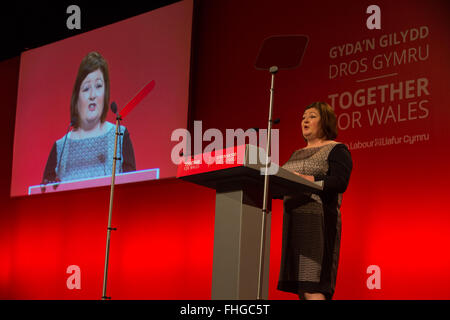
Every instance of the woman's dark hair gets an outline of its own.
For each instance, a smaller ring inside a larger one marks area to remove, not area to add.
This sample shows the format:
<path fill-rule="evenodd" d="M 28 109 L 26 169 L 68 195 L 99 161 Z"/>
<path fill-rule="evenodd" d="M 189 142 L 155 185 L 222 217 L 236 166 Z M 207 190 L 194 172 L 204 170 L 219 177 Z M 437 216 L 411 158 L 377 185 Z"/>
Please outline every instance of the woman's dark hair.
<path fill-rule="evenodd" d="M 75 82 L 72 93 L 71 101 L 70 106 L 70 113 L 72 124 L 75 129 L 79 128 L 80 122 L 77 105 L 78 104 L 79 94 L 80 88 L 83 81 L 87 75 L 97 70 L 101 70 L 104 80 L 105 87 L 104 98 L 104 104 L 101 116 L 101 122 L 103 123 L 106 119 L 108 111 L 109 102 L 110 94 L 110 87 L 109 72 L 108 65 L 105 59 L 97 52 L 90 52 L 85 56 L 81 62 Z"/>
<path fill-rule="evenodd" d="M 314 102 L 305 108 L 304 112 L 309 109 L 314 108 L 319 112 L 321 119 L 320 123 L 323 135 L 322 137 L 326 138 L 326 140 L 336 140 L 338 132 L 336 116 L 331 106 L 324 102 Z"/>

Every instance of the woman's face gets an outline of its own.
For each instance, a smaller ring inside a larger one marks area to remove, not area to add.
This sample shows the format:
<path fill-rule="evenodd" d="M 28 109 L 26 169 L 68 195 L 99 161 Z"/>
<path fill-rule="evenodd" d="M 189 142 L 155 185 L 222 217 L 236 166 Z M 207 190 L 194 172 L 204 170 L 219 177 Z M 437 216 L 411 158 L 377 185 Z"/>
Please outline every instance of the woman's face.
<path fill-rule="evenodd" d="M 78 112 L 80 119 L 80 126 L 83 128 L 91 128 L 100 122 L 102 113 L 104 106 L 104 101 L 105 85 L 102 71 L 99 69 L 88 74 L 81 84 L 80 89 L 78 103 Z"/>
<path fill-rule="evenodd" d="M 314 139 L 319 138 L 322 136 L 321 122 L 321 119 L 319 111 L 315 108 L 308 108 L 304 113 L 302 119 L 302 132 L 303 136 L 306 140 L 310 140 Z"/>

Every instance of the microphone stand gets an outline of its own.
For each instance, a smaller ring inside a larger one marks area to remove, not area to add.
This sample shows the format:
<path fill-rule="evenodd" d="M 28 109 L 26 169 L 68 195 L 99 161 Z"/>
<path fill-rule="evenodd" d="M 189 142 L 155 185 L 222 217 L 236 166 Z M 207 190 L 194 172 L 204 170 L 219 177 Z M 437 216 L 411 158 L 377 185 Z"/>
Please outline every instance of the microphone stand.
<path fill-rule="evenodd" d="M 269 107 L 268 132 L 267 138 L 266 153 L 265 171 L 264 184 L 263 207 L 262 212 L 261 235 L 260 242 L 259 265 L 258 276 L 258 285 L 257 300 L 262 300 L 263 273 L 264 265 L 265 242 L 266 224 L 266 215 L 270 215 L 270 211 L 268 210 L 269 190 L 269 177 L 268 172 L 270 151 L 271 145 L 271 132 L 273 120 L 272 121 L 273 107 L 273 103 L 274 83 L 275 75 L 278 71 L 278 66 L 272 66 L 269 70 L 271 74 L 270 102 Z"/>
<path fill-rule="evenodd" d="M 116 161 L 122 159 L 119 157 L 117 157 L 117 152 L 118 136 L 124 134 L 120 132 L 120 122 L 122 119 L 120 113 L 118 116 L 116 113 L 116 127 L 114 148 L 114 152 L 112 174 L 111 187 L 109 209 L 107 235 L 106 249 L 105 260 L 104 272 L 103 285 L 102 300 L 111 299 L 111 297 L 106 296 L 107 278 L 109 258 L 109 254 L 111 231 L 117 230 L 116 228 L 112 228 L 111 225 L 112 213 L 114 193 L 115 178 L 116 168 Z"/>
<path fill-rule="evenodd" d="M 107 279 L 109 256 L 110 241 L 111 231 L 117 230 L 117 228 L 111 228 L 112 209 L 113 205 L 114 191 L 116 168 L 116 161 L 122 159 L 119 157 L 117 157 L 117 152 L 118 136 L 123 135 L 120 131 L 120 121 L 138 104 L 152 91 L 155 85 L 155 81 L 153 79 L 143 87 L 127 104 L 118 114 L 117 111 L 117 104 L 114 102 L 111 103 L 111 109 L 114 114 L 116 114 L 116 127 L 114 148 L 114 152 L 112 174 L 111 186 L 110 199 L 108 220 L 107 237 L 106 248 L 105 261 L 104 272 L 103 285 L 102 300 L 112 299 L 106 295 Z M 121 144 L 121 157 L 122 155 L 122 146 Z"/>
<path fill-rule="evenodd" d="M 68 128 L 65 136 L 64 141 L 58 163 L 58 166 L 56 170 L 56 176 L 57 182 L 60 182 L 61 180 L 60 174 L 61 162 L 63 154 L 68 136 L 70 130 L 76 121 L 73 119 L 72 118 Z M 59 184 L 56 184 L 52 187 L 56 190 Z"/>

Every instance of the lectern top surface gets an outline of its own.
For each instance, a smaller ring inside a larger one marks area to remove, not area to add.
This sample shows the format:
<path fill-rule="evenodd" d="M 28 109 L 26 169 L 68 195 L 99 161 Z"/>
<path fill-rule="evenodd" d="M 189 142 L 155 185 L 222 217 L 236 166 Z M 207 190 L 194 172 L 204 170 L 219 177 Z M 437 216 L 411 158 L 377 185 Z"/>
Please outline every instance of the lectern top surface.
<path fill-rule="evenodd" d="M 265 165 L 259 162 L 251 161 L 252 152 L 256 147 L 249 145 L 243 145 L 232 148 L 224 149 L 220 154 L 220 158 L 230 160 L 217 163 L 206 161 L 199 156 L 179 164 L 177 178 L 218 190 L 222 188 L 233 189 L 251 188 L 264 186 L 264 179 Z M 280 167 L 276 163 L 271 163 L 269 173 L 269 189 L 273 198 L 278 198 L 288 194 L 304 192 L 320 193 L 323 189 L 319 183 L 309 181 L 287 170 Z M 212 159 L 209 153 L 205 159 Z"/>

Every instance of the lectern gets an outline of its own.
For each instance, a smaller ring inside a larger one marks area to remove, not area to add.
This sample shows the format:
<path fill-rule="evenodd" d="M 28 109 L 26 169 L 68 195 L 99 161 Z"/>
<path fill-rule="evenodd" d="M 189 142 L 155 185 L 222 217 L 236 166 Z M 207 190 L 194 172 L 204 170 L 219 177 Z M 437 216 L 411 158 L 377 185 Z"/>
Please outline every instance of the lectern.
<path fill-rule="evenodd" d="M 264 169 L 265 151 L 249 144 L 233 147 L 210 153 L 201 154 L 181 161 L 178 167 L 177 178 L 211 188 L 216 189 L 213 266 L 211 300 L 253 300 L 257 298 L 258 290 L 258 280 L 259 256 L 261 244 L 261 219 L 263 203 Z M 281 199 L 286 195 L 305 193 L 321 193 L 322 185 L 307 180 L 272 163 L 269 171 L 270 177 L 269 193 L 271 199 Z M 268 294 L 270 243 L 270 213 L 266 221 L 262 282 L 262 298 L 267 300 Z"/>

